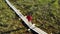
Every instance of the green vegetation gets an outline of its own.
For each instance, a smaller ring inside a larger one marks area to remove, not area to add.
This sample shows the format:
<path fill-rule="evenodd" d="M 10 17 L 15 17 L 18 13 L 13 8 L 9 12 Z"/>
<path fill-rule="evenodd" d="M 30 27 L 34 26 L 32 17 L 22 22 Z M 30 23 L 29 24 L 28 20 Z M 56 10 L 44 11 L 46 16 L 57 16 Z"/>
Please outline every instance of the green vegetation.
<path fill-rule="evenodd" d="M 54 34 L 58 34 L 60 31 L 60 1 L 59 3 L 60 0 L 10 0 L 11 3 L 18 9 L 19 9 L 24 16 L 28 14 L 30 12 L 32 14 L 33 18 L 32 22 L 36 24 L 36 26 L 40 28 L 46 32 L 50 34 L 52 32 Z M 21 19 L 19 22 L 19 17 L 16 15 L 14 11 L 12 11 L 5 1 L 6 0 L 0 0 L 0 31 L 4 32 L 17 29 L 18 28 L 20 28 L 20 30 L 12 32 L 10 33 L 13 34 L 29 34 L 27 33 L 33 34 L 31 32 L 27 32 L 27 31 L 26 27 L 24 27 L 21 21 Z"/>

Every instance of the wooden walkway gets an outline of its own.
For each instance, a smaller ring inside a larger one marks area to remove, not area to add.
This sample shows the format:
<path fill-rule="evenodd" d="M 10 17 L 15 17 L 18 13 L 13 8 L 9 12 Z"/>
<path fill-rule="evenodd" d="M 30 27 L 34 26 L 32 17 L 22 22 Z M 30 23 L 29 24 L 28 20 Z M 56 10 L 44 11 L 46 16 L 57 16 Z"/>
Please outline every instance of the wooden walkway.
<path fill-rule="evenodd" d="M 36 26 L 31 23 L 29 23 L 25 16 L 21 14 L 21 12 L 14 7 L 8 0 L 6 0 L 6 2 L 9 6 L 10 7 L 14 10 L 14 11 L 25 23 L 28 27 L 34 31 L 39 34 L 48 34 L 42 30 L 41 29 L 36 27 Z"/>

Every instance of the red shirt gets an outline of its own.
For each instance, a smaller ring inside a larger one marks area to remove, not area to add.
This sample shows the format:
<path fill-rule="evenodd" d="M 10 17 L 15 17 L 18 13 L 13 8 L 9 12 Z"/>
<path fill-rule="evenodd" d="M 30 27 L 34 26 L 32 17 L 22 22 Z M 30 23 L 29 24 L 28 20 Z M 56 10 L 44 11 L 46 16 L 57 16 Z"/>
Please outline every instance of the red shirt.
<path fill-rule="evenodd" d="M 32 16 L 28 15 L 27 17 L 28 21 L 31 21 L 32 20 Z"/>

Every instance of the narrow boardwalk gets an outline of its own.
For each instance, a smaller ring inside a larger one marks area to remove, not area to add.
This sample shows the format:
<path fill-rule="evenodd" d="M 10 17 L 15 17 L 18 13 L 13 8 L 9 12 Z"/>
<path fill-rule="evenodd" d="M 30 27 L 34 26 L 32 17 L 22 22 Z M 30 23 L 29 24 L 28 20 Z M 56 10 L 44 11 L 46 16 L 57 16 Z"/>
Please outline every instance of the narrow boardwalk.
<path fill-rule="evenodd" d="M 38 28 L 31 23 L 29 23 L 25 16 L 22 15 L 20 11 L 15 8 L 8 0 L 6 0 L 6 2 L 14 11 L 25 23 L 28 27 L 34 31 L 39 34 L 48 34 L 42 30 L 39 28 Z"/>

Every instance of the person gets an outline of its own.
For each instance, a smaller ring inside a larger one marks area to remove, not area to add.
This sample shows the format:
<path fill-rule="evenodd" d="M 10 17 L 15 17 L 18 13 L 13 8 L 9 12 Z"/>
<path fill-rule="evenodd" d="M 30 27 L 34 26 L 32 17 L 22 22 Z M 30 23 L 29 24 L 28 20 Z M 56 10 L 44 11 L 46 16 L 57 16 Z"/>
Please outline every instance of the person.
<path fill-rule="evenodd" d="M 26 17 L 29 22 L 33 21 L 32 20 L 32 15 L 30 14 L 29 13 Z"/>

